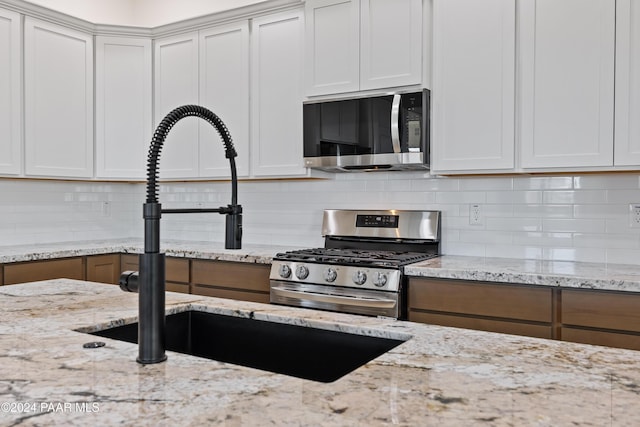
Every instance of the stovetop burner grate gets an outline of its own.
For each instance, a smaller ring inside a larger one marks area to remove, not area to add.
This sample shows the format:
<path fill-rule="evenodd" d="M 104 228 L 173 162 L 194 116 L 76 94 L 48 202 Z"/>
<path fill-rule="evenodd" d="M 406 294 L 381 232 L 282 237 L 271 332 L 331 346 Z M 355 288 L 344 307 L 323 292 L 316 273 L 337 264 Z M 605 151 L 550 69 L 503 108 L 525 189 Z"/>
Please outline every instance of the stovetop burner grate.
<path fill-rule="evenodd" d="M 386 251 L 333 248 L 315 248 L 313 249 L 306 249 L 276 254 L 275 260 L 281 260 L 327 264 L 342 265 L 355 265 L 398 268 L 402 266 L 439 256 L 437 254 L 416 252 Z"/>

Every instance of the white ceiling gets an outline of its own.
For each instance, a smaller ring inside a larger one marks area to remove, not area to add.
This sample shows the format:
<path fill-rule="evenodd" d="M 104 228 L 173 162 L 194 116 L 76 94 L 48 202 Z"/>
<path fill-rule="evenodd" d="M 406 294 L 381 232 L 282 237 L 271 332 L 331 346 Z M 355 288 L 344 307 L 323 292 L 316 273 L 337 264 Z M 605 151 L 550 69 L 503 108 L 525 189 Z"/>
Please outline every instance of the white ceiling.
<path fill-rule="evenodd" d="M 154 27 L 186 19 L 262 2 L 267 0 L 28 0 L 28 2 L 48 8 L 97 24 L 122 25 L 144 27 Z"/>

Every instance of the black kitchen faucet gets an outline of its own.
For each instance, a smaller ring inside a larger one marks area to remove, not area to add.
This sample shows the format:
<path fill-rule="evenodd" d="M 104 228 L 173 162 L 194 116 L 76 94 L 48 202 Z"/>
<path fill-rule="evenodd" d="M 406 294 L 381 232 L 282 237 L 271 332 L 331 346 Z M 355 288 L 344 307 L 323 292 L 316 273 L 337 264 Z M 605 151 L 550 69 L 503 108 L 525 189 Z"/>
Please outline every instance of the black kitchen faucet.
<path fill-rule="evenodd" d="M 139 314 L 138 331 L 139 353 L 137 361 L 142 364 L 151 364 L 166 361 L 165 348 L 165 254 L 160 252 L 160 219 L 162 213 L 197 213 L 212 212 L 226 215 L 225 249 L 240 249 L 242 234 L 242 207 L 237 202 L 237 174 L 235 160 L 237 155 L 227 128 L 220 118 L 208 109 L 195 105 L 186 105 L 177 108 L 166 115 L 155 130 L 148 155 L 147 172 L 147 190 L 146 201 L 143 206 L 144 230 L 144 252 L 140 257 L 139 272 L 124 272 L 120 279 L 120 286 L 124 291 L 139 292 Z M 215 128 L 223 140 L 225 148 L 225 157 L 229 159 L 231 171 L 232 198 L 231 203 L 225 207 L 216 208 L 174 209 L 162 209 L 158 199 L 158 166 L 160 153 L 164 142 L 170 130 L 179 120 L 190 116 L 204 119 Z"/>

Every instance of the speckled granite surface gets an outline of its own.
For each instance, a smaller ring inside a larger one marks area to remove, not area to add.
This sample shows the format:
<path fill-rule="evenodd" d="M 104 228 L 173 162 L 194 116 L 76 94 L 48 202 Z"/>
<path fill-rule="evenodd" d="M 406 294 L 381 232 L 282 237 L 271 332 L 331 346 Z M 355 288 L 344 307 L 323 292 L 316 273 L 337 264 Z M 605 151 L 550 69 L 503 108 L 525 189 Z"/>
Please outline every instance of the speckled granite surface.
<path fill-rule="evenodd" d="M 236 316 L 251 316 L 258 319 L 392 337 L 412 337 L 408 341 L 332 383 L 320 383 L 170 352 L 166 363 L 143 366 L 136 363 L 137 345 L 101 338 L 107 345 L 96 349 L 83 349 L 83 344 L 96 338 L 73 330 L 134 320 L 137 313 L 137 295 L 122 292 L 115 286 L 68 280 L 51 281 L 0 287 L 0 425 L 41 426 L 45 425 L 78 426 L 96 425 L 157 426 L 195 425 L 246 426 L 555 426 L 640 426 L 640 361 L 639 352 L 379 319 L 170 293 L 166 305 L 171 312 L 192 308 Z"/>
<path fill-rule="evenodd" d="M 458 256 L 444 256 L 411 265 L 405 268 L 405 273 L 412 276 L 509 283 L 513 283 L 576 288 L 640 292 L 640 266 L 631 265 L 550 261 L 524 260 L 493 258 L 482 258 Z"/>
<path fill-rule="evenodd" d="M 526 260 L 456 256 L 444 255 L 444 256 L 407 266 L 404 271 L 408 275 L 441 278 L 550 286 L 640 292 L 640 266 L 613 264 Z M 0 263 L 5 263 L 40 260 L 68 257 L 112 253 L 143 253 L 143 244 L 142 240 L 128 239 L 84 242 L 76 242 L 36 245 L 0 247 Z M 302 248 L 264 245 L 245 245 L 239 250 L 226 250 L 223 243 L 168 240 L 162 242 L 161 250 L 169 256 L 216 260 L 269 264 L 278 252 L 284 252 Z"/>
<path fill-rule="evenodd" d="M 67 242 L 37 245 L 11 246 L 0 247 L 0 263 L 7 263 L 40 260 L 78 256 L 94 255 L 112 253 L 143 253 L 143 240 L 131 239 L 125 240 L 114 240 L 75 242 Z M 301 248 L 284 247 L 264 245 L 245 245 L 239 250 L 230 250 L 224 249 L 224 243 L 201 242 L 191 241 L 176 241 L 168 240 L 161 243 L 161 250 L 169 256 L 217 260 L 270 264 L 276 253 Z"/>

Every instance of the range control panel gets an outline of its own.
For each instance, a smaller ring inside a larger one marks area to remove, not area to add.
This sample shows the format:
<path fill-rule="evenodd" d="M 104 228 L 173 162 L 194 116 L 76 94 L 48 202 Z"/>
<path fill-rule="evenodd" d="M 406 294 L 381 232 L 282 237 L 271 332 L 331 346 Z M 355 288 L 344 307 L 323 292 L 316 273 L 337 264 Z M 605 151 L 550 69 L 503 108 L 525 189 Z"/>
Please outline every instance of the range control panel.
<path fill-rule="evenodd" d="M 398 228 L 399 220 L 399 215 L 357 215 L 356 220 L 356 227 L 366 227 L 389 228 Z"/>

